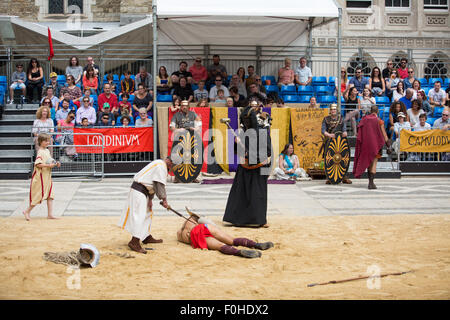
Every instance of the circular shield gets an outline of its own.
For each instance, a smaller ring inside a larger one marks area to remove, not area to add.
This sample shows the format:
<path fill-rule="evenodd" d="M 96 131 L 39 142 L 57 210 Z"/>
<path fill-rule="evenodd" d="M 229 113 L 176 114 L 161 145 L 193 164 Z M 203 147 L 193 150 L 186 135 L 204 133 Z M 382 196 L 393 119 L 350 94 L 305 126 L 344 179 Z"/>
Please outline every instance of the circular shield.
<path fill-rule="evenodd" d="M 325 148 L 325 174 L 329 181 L 333 184 L 337 184 L 341 182 L 348 170 L 350 162 L 350 150 L 347 138 L 339 134 L 336 134 L 336 138 L 332 139 L 328 139 Z"/>
<path fill-rule="evenodd" d="M 202 164 L 202 141 L 199 134 L 188 130 L 185 130 L 175 138 L 172 146 L 171 157 L 174 164 L 173 169 L 172 169 L 175 176 L 180 181 L 184 183 L 189 183 L 195 180 L 201 172 Z"/>

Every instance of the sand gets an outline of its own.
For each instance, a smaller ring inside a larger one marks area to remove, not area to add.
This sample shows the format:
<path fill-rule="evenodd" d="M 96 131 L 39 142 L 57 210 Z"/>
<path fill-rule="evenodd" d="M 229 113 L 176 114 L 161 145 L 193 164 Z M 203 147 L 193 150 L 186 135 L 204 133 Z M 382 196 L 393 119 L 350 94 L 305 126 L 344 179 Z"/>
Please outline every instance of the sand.
<path fill-rule="evenodd" d="M 224 255 L 216 251 L 201 251 L 176 241 L 176 231 L 183 221 L 179 217 L 155 216 L 152 229 L 153 237 L 165 239 L 163 244 L 145 245 L 156 249 L 145 255 L 132 252 L 126 247 L 130 234 L 116 226 L 119 217 L 66 217 L 51 221 L 44 218 L 34 218 L 29 222 L 17 217 L 0 219 L 0 299 L 236 299 L 450 299 L 450 215 L 394 215 L 390 216 L 349 216 L 315 217 L 269 216 L 270 229 L 222 227 L 234 237 L 247 237 L 261 241 L 274 241 L 275 247 L 262 253 L 262 258 L 248 259 Z M 43 252 L 64 252 L 78 250 L 80 243 L 93 243 L 101 252 L 100 264 L 95 268 L 82 268 L 78 274 L 69 267 L 42 260 Z M 307 284 L 374 274 L 414 270 L 404 275 L 307 288 Z M 135 257 L 127 259 L 114 254 L 128 252 Z M 220 217 L 211 217 L 213 221 L 220 224 Z"/>

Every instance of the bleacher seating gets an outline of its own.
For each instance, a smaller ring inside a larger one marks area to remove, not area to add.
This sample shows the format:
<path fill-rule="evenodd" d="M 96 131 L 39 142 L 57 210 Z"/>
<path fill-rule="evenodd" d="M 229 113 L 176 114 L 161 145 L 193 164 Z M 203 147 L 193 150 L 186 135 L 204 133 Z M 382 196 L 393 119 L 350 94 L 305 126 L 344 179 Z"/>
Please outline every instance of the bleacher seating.
<path fill-rule="evenodd" d="M 266 84 L 266 80 L 270 80 L 271 81 L 271 85 L 276 85 L 277 83 L 275 76 L 270 75 L 266 75 L 261 77 L 262 83 L 263 85 Z"/>
<path fill-rule="evenodd" d="M 442 117 L 442 113 L 444 109 L 444 107 L 435 107 L 433 112 L 433 116 L 434 118 L 438 118 Z"/>
<path fill-rule="evenodd" d="M 312 86 L 299 86 L 297 89 L 298 95 L 303 96 L 301 95 L 310 96 L 314 95 L 314 90 Z"/>
<path fill-rule="evenodd" d="M 335 85 L 336 77 L 334 76 L 330 76 L 328 80 L 328 84 L 331 85 L 335 86 L 333 85 Z"/>
<path fill-rule="evenodd" d="M 440 78 L 430 78 L 428 82 L 428 84 L 433 87 L 434 87 L 434 83 L 438 81 L 441 81 L 439 82 L 443 83 L 443 80 Z"/>
<path fill-rule="evenodd" d="M 298 102 L 298 96 L 296 95 L 283 95 L 283 99 L 285 103 L 294 103 Z"/>
<path fill-rule="evenodd" d="M 331 94 L 328 86 L 318 86 L 314 87 L 315 96 L 320 96 L 327 95 Z"/>
<path fill-rule="evenodd" d="M 64 86 L 66 83 L 66 76 L 64 75 L 58 75 L 57 78 L 57 83 L 62 86 Z"/>
<path fill-rule="evenodd" d="M 313 76 L 312 79 L 312 85 L 315 86 L 324 86 L 328 84 L 327 78 L 322 76 Z"/>
<path fill-rule="evenodd" d="M 296 102 L 301 103 L 309 103 L 310 99 L 313 96 L 311 95 L 312 96 L 300 95 L 302 96 L 298 96 L 298 101 Z"/>
<path fill-rule="evenodd" d="M 296 86 L 294 85 L 282 85 L 280 90 L 280 94 L 283 95 L 296 95 L 297 93 Z"/>
<path fill-rule="evenodd" d="M 423 88 L 423 86 L 427 86 L 428 84 L 428 80 L 425 78 L 418 78 L 417 80 L 420 82 L 421 86 L 422 90 Z"/>
<path fill-rule="evenodd" d="M 157 102 L 172 102 L 172 95 L 162 95 L 158 94 L 157 97 Z"/>
<path fill-rule="evenodd" d="M 426 122 L 430 124 L 431 127 L 433 127 L 434 122 L 439 118 L 432 117 L 428 117 Z"/>
<path fill-rule="evenodd" d="M 450 78 L 445 78 L 444 81 L 444 87 L 449 87 L 450 83 Z"/>
<path fill-rule="evenodd" d="M 266 85 L 264 86 L 265 88 L 267 93 L 271 92 L 275 92 L 278 93 L 279 91 L 279 89 L 277 85 Z"/>
<path fill-rule="evenodd" d="M 391 103 L 389 97 L 383 96 L 376 96 L 375 98 L 376 104 L 382 105 L 385 106 L 390 106 Z"/>
<path fill-rule="evenodd" d="M 325 95 L 317 97 L 317 102 L 320 104 L 330 104 L 338 102 L 336 101 L 336 97 L 332 95 Z"/>

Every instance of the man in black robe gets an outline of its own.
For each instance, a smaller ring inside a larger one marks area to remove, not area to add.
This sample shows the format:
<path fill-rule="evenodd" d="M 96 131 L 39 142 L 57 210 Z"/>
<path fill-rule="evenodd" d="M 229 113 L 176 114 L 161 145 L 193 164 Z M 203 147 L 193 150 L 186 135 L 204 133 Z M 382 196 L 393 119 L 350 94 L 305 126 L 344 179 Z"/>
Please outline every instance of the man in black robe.
<path fill-rule="evenodd" d="M 238 144 L 238 154 L 243 155 L 237 169 L 229 195 L 223 220 L 237 226 L 268 227 L 266 218 L 267 210 L 267 182 L 270 171 L 271 143 L 269 131 L 270 128 L 269 115 L 262 112 L 258 101 L 253 100 L 241 113 L 240 120 L 242 129 L 236 141 Z"/>

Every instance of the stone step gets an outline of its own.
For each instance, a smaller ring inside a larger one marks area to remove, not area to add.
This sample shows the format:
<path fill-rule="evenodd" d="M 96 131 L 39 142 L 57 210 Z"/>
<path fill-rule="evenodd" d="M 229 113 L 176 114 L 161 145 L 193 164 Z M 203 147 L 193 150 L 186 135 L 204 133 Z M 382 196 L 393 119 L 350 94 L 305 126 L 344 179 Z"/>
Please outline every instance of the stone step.
<path fill-rule="evenodd" d="M 33 141 L 33 140 L 30 133 L 30 136 L 28 137 L 0 137 L 0 146 L 9 146 L 26 145 L 30 147 L 31 149 L 31 144 Z"/>
<path fill-rule="evenodd" d="M 29 120 L 25 119 L 21 119 L 9 120 L 4 119 L 0 120 L 0 126 L 7 126 L 14 127 L 20 125 L 28 125 L 32 126 L 33 124 L 34 119 Z"/>
<path fill-rule="evenodd" d="M 16 113 L 8 112 L 3 115 L 2 120 L 9 121 L 33 121 L 36 119 L 36 115 L 33 113 Z"/>
<path fill-rule="evenodd" d="M 7 172 L 5 171 L 12 173 L 16 172 L 21 173 L 26 172 L 30 172 L 31 168 L 31 160 L 28 162 L 7 162 L 1 163 L 0 161 L 0 172 Z"/>
<path fill-rule="evenodd" d="M 0 126 L 0 133 L 29 133 L 31 136 L 32 125 L 19 125 L 15 126 Z"/>
<path fill-rule="evenodd" d="M 6 111 L 15 110 L 19 109 L 20 110 L 32 110 L 36 111 L 39 107 L 39 104 L 25 104 L 21 105 L 11 104 L 6 104 L 4 109 L 6 113 Z M 18 106 L 19 108 L 16 107 Z"/>
<path fill-rule="evenodd" d="M 8 158 L 12 157 L 15 158 L 26 157 L 30 158 L 32 153 L 31 147 L 30 146 L 30 150 L 11 150 L 13 149 L 7 150 L 2 150 L 2 152 L 0 152 L 0 158 Z"/>

